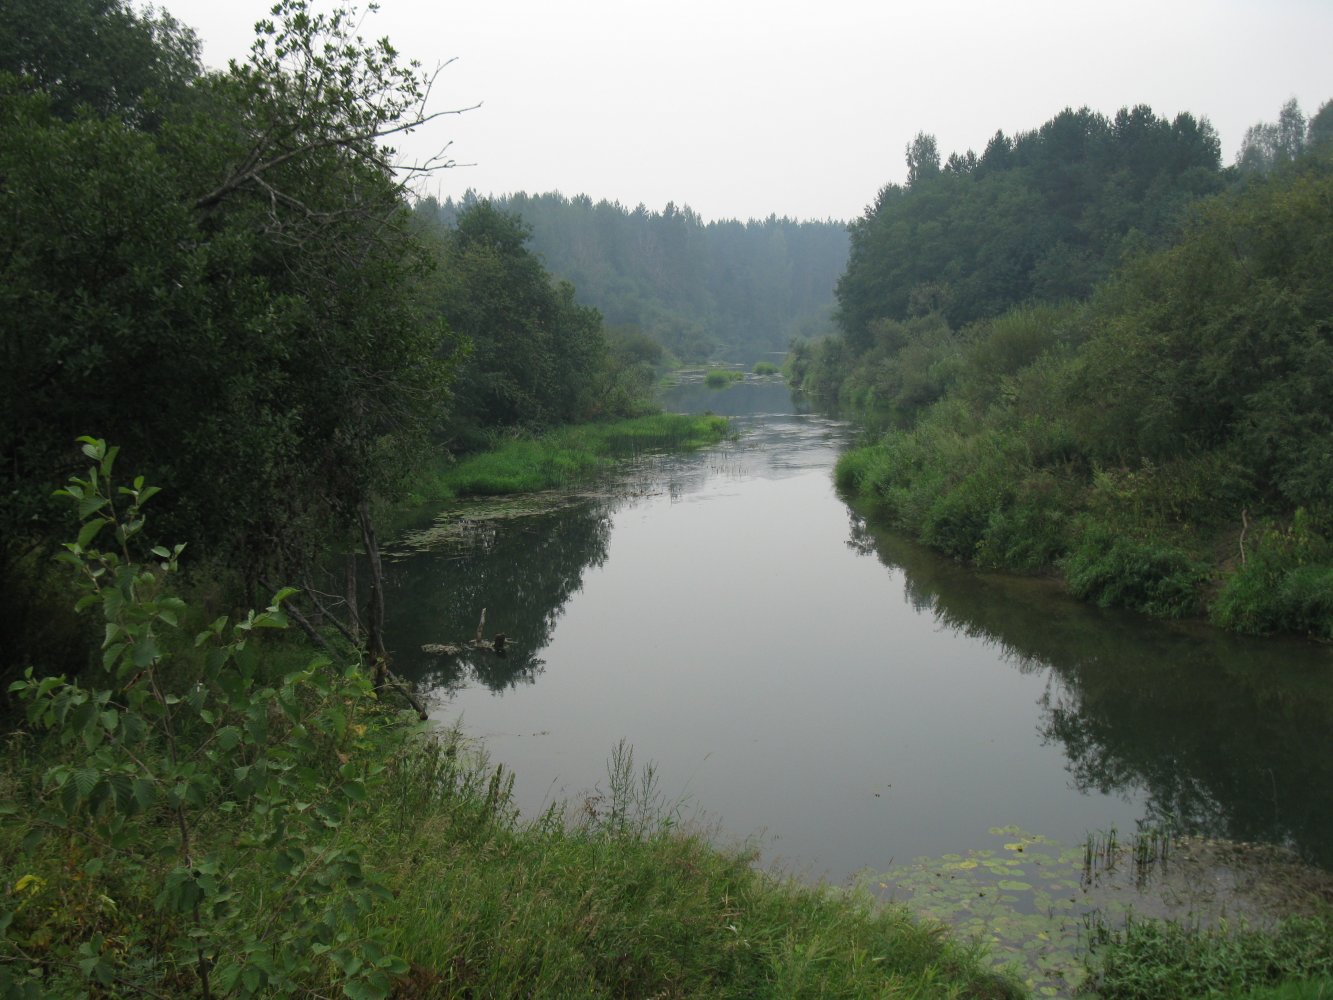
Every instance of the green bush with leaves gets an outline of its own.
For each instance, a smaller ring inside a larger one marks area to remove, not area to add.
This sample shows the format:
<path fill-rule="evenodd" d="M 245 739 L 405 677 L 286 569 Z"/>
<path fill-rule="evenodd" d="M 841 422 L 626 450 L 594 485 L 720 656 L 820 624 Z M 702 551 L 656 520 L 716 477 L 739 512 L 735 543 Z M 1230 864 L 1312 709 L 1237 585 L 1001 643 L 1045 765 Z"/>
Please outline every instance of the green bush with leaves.
<path fill-rule="evenodd" d="M 1318 531 L 1306 509 L 1299 507 L 1288 525 L 1269 523 L 1261 527 L 1251 552 L 1226 580 L 1212 608 L 1212 620 L 1226 628 L 1253 634 L 1268 634 L 1279 631 L 1302 633 L 1321 639 L 1333 639 L 1333 544 Z"/>
<path fill-rule="evenodd" d="M 300 986 L 333 978 L 353 998 L 384 997 L 407 965 L 386 951 L 362 919 L 385 894 L 348 822 L 383 777 L 384 766 L 364 751 L 374 730 L 390 723 L 359 667 L 342 670 L 323 657 L 277 676 L 258 650 L 260 633 L 286 627 L 282 603 L 294 591 L 280 590 L 267 608 L 234 621 L 223 615 L 200 629 L 194 643 L 203 660 L 192 658 L 181 634 L 192 612 L 168 585 L 184 547 L 143 547 L 144 506 L 157 491 L 137 477 L 130 486 L 113 486 L 114 447 L 83 437 L 83 451 L 93 462 L 85 478 L 73 477 L 59 495 L 76 505 L 83 526 L 59 556 L 80 578 L 79 610 L 101 614 L 104 638 L 100 665 L 76 682 L 29 672 L 10 689 L 26 702 L 28 722 L 40 740 L 25 835 L 3 864 L 16 877 L 0 906 L 0 990 L 17 997 L 56 990 L 241 997 L 289 993 Z"/>
<path fill-rule="evenodd" d="M 1210 576 L 1202 561 L 1192 554 L 1174 545 L 1154 540 L 1141 540 L 1099 524 L 1085 521 L 1063 566 L 1070 590 L 1076 596 L 1104 607 L 1122 607 L 1163 618 L 1184 618 L 1200 611 L 1202 589 Z"/>

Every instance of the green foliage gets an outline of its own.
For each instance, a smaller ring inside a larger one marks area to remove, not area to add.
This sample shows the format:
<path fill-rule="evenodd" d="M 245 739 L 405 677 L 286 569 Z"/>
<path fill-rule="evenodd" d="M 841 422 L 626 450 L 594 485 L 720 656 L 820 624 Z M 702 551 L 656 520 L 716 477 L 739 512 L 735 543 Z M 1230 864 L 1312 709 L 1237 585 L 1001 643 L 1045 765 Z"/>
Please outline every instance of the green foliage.
<path fill-rule="evenodd" d="M 726 418 L 677 414 L 656 414 L 607 423 L 590 423 L 561 428 L 536 437 L 508 437 L 497 439 L 489 449 L 462 457 L 438 471 L 433 480 L 425 485 L 422 495 L 435 500 L 467 496 L 507 495 L 567 487 L 583 483 L 608 470 L 616 460 L 651 451 L 680 450 L 700 447 L 720 441 L 730 430 Z"/>
<path fill-rule="evenodd" d="M 0 72 L 14 75 L 23 90 L 46 95 L 54 115 L 69 121 L 82 111 L 104 118 L 117 118 L 133 126 L 154 127 L 160 123 L 163 105 L 181 101 L 199 72 L 197 38 L 164 11 L 139 12 L 122 0 L 8 0 L 0 28 Z"/>
<path fill-rule="evenodd" d="M 384 839 L 403 860 L 393 877 L 394 901 L 381 912 L 393 930 L 390 945 L 413 964 L 404 992 L 510 997 L 645 998 L 666 995 L 699 997 L 808 996 L 878 997 L 896 993 L 962 998 L 1010 998 L 1022 994 L 1008 979 L 984 970 L 976 953 L 949 940 L 932 924 L 915 922 L 902 908 L 880 906 L 867 894 L 804 885 L 757 871 L 748 851 L 717 851 L 701 834 L 681 828 L 657 794 L 651 766 L 636 772 L 631 751 L 623 744 L 612 753 L 606 785 L 578 808 L 557 806 L 532 821 L 518 820 L 505 800 L 503 771 L 467 758 L 466 748 L 448 743 L 442 753 L 425 748 L 418 764 L 405 760 L 403 788 L 426 807 L 411 810 L 404 824 L 384 827 Z"/>
<path fill-rule="evenodd" d="M 887 189 L 855 234 L 843 305 L 845 326 L 861 293 L 882 306 L 891 288 L 902 312 L 864 313 L 843 339 L 793 347 L 787 370 L 822 401 L 891 428 L 871 451 L 845 459 L 839 473 L 843 486 L 866 497 L 911 535 L 959 558 L 998 568 L 1063 572 L 1074 592 L 1090 600 L 1173 617 L 1197 613 L 1214 594 L 1213 621 L 1250 632 L 1292 631 L 1326 637 L 1333 558 L 1322 541 L 1298 557 L 1265 534 L 1249 563 L 1232 568 L 1242 521 L 1253 513 L 1286 524 L 1301 510 L 1309 539 L 1329 538 L 1333 475 L 1333 342 L 1329 335 L 1333 169 L 1315 151 L 1225 194 L 1196 203 L 1165 249 L 1131 232 L 1104 264 L 1120 263 L 1087 301 L 1031 301 L 953 330 L 946 318 L 958 312 L 958 292 L 921 273 L 913 286 L 895 270 L 907 257 L 895 241 L 915 230 L 910 267 L 924 266 L 948 249 L 942 229 L 911 229 L 927 210 L 946 214 L 980 176 L 1006 177 L 1016 170 L 1015 145 L 997 140 L 978 163 L 955 162 L 904 190 Z M 1110 144 L 1087 144 L 1100 126 L 1086 116 L 1061 115 L 1028 144 L 1032 177 L 1047 171 L 1055 200 L 1098 177 L 1092 153 L 1116 163 L 1123 135 L 1153 147 L 1141 153 L 1185 187 L 1194 182 L 1171 173 L 1172 130 L 1137 112 L 1117 117 Z M 1042 148 L 1077 150 L 1082 143 L 1084 166 L 1068 175 L 1036 154 Z M 1201 148 L 1202 131 L 1185 148 Z"/>
<path fill-rule="evenodd" d="M 537 256 L 526 247 L 531 229 L 516 215 L 504 212 L 485 200 L 475 204 L 459 217 L 456 228 L 442 235 L 442 268 L 435 292 L 439 313 L 452 330 L 467 338 L 471 349 L 455 384 L 456 408 L 454 435 L 466 435 L 478 428 L 551 425 L 592 417 L 606 402 L 599 379 L 606 370 L 606 345 L 598 312 L 575 303 L 573 288 L 567 283 L 554 284 Z"/>
<path fill-rule="evenodd" d="M 301 0 L 278 4 L 249 61 L 203 76 L 194 62 L 194 38 L 168 18 L 135 15 L 121 4 L 59 0 L 30 21 L 7 17 L 0 33 L 0 106 L 0 245 L 0 394 L 10 403 L 0 416 L 0 573 L 8 582 L 27 552 L 53 547 L 66 529 L 50 495 L 77 462 L 68 444 L 84 427 L 97 426 L 158 472 L 172 499 L 160 512 L 160 524 L 250 575 L 298 565 L 349 524 L 360 501 L 400 489 L 446 405 L 452 344 L 442 327 L 424 314 L 419 283 L 431 260 L 413 231 L 380 140 L 419 122 L 424 81 L 384 43 L 361 43 L 346 12 L 315 16 Z M 54 18 L 60 30 L 39 29 Z"/>
<path fill-rule="evenodd" d="M 1110 935 L 1094 967 L 1098 995 L 1106 1000 L 1170 1000 L 1181 997 L 1236 997 L 1261 988 L 1271 988 L 1286 981 L 1333 978 L 1333 928 L 1326 917 L 1287 919 L 1270 930 L 1250 929 L 1203 931 L 1177 924 L 1161 922 L 1130 922 L 1123 931 Z M 1307 995 L 1290 987 L 1277 996 Z"/>
<path fill-rule="evenodd" d="M 744 379 L 744 372 L 738 370 L 713 368 L 705 374 L 705 383 L 709 386 L 715 388 L 722 388 Z"/>
<path fill-rule="evenodd" d="M 939 311 L 955 330 L 1033 299 L 1049 301 L 1087 297 L 1095 283 L 1110 272 L 1127 240 L 1166 237 L 1182 204 L 1221 187 L 1220 144 L 1209 123 L 1183 113 L 1170 122 L 1141 105 L 1108 118 L 1085 109 L 1066 109 L 1036 130 L 1010 138 L 998 132 L 982 156 L 952 155 L 942 168 L 933 137 L 920 133 L 907 152 L 910 179 L 907 187 L 886 186 L 862 218 L 852 223 L 850 259 L 837 289 L 839 326 L 858 355 L 872 345 L 877 320 L 904 320 L 920 312 Z"/>
<path fill-rule="evenodd" d="M 281 604 L 294 591 L 280 590 L 266 609 L 233 622 L 223 615 L 201 630 L 193 644 L 203 652 L 203 669 L 193 673 L 180 634 L 191 611 L 168 586 L 184 547 L 143 546 L 144 506 L 158 491 L 137 477 L 131 486 L 114 485 L 116 449 L 83 437 L 83 451 L 95 464 L 59 492 L 77 508 L 82 527 L 59 557 L 77 573 L 83 593 L 76 608 L 101 612 L 104 634 L 100 667 L 82 684 L 30 671 L 10 689 L 25 701 L 33 730 L 48 733 L 18 856 L 5 858 L 9 872 L 27 869 L 0 915 L 13 985 L 41 980 L 52 966 L 96 988 L 128 987 L 152 991 L 161 979 L 179 977 L 202 996 L 279 994 L 332 974 L 351 996 L 383 997 L 406 966 L 356 926 L 387 893 L 363 860 L 365 846 L 343 832 L 382 778 L 383 765 L 357 750 L 368 726 L 382 725 L 369 681 L 357 670 L 341 671 L 323 658 L 275 677 L 257 652 L 262 632 L 287 626 Z M 69 869 L 34 873 L 48 837 L 64 845 Z M 66 909 L 70 879 L 87 884 L 92 903 L 76 911 Z"/>
<path fill-rule="evenodd" d="M 1280 631 L 1300 633 L 1321 639 L 1333 639 L 1333 544 L 1316 529 L 1308 512 L 1298 508 L 1288 526 L 1272 523 L 1260 525 L 1246 558 L 1226 579 L 1212 607 L 1212 619 L 1223 627 L 1254 634 L 1268 634 Z"/>
<path fill-rule="evenodd" d="M 578 287 L 578 302 L 595 307 L 611 326 L 635 328 L 677 357 L 693 362 L 720 356 L 735 362 L 785 348 L 792 336 L 818 336 L 829 331 L 834 285 L 847 257 L 846 225 L 835 221 L 800 221 L 772 216 L 764 220 L 703 222 L 691 209 L 668 205 L 660 212 L 577 196 L 517 193 L 494 201 L 499 211 L 518 214 L 531 229 L 532 248 L 554 274 Z M 450 227 L 479 201 L 470 191 L 459 202 L 424 200 L 419 212 Z"/>
<path fill-rule="evenodd" d="M 1062 566 L 1071 591 L 1077 597 L 1108 607 L 1124 607 L 1158 617 L 1179 618 L 1194 615 L 1200 610 L 1202 589 L 1209 579 L 1207 567 L 1198 557 L 1181 548 L 1160 542 L 1139 540 L 1096 522 L 1084 522 L 1080 527 Z"/>
<path fill-rule="evenodd" d="M 752 373 L 758 376 L 766 376 L 775 375 L 780 372 L 779 366 L 771 362 L 765 361 L 754 363 Z"/>

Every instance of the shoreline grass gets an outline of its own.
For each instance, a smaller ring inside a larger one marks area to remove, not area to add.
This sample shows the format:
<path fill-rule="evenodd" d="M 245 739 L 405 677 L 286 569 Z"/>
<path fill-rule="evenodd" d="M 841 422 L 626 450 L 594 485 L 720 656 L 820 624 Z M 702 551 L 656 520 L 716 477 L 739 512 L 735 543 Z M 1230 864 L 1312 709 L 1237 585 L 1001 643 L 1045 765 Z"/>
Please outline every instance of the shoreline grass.
<path fill-rule="evenodd" d="M 377 918 L 389 927 L 392 948 L 412 966 L 403 996 L 567 997 L 610 998 L 688 997 L 917 996 L 1003 1000 L 1025 996 L 1018 984 L 985 968 L 978 951 L 897 907 L 884 907 L 867 894 L 810 885 L 758 871 L 751 851 L 718 849 L 703 833 L 680 827 L 654 801 L 631 801 L 643 785 L 627 770 L 611 775 L 611 787 L 600 800 L 552 808 L 536 819 L 519 819 L 507 802 L 503 770 L 477 760 L 463 765 L 456 732 L 439 745 L 424 744 L 407 765 L 418 770 L 406 782 L 418 804 L 386 842 L 396 863 L 389 880 L 394 896 Z M 630 765 L 622 744 L 611 758 Z"/>
<path fill-rule="evenodd" d="M 541 491 L 578 485 L 612 468 L 617 461 L 652 452 L 691 450 L 717 443 L 729 433 L 728 420 L 718 416 L 660 413 L 606 423 L 582 424 L 559 428 L 541 435 L 505 439 L 489 450 L 467 455 L 435 469 L 422 481 L 416 502 L 440 502 L 468 496 L 497 496 Z"/>
<path fill-rule="evenodd" d="M 707 372 L 704 380 L 706 385 L 715 388 L 727 387 L 736 382 L 743 381 L 745 377 L 745 372 L 732 369 L 713 368 Z"/>

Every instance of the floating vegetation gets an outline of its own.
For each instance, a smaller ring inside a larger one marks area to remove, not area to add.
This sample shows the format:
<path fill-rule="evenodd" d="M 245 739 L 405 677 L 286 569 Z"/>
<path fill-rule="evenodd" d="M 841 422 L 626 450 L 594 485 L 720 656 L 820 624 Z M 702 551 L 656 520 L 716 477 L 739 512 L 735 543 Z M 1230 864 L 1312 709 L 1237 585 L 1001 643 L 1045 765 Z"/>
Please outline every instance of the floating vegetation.
<path fill-rule="evenodd" d="M 558 491 L 546 491 L 498 498 L 490 497 L 455 502 L 438 514 L 429 526 L 406 532 L 394 541 L 392 551 L 385 551 L 386 559 L 402 558 L 416 552 L 485 546 L 493 536 L 500 522 L 548 514 L 587 501 L 590 495 Z"/>
<path fill-rule="evenodd" d="M 1075 997 L 1086 980 L 1089 955 L 1130 919 L 1157 918 L 1205 928 L 1225 921 L 1259 927 L 1271 926 L 1281 918 L 1315 910 L 1323 893 L 1333 899 L 1333 876 L 1305 866 L 1289 853 L 1269 846 L 1178 837 L 1161 828 L 1144 828 L 1126 842 L 1113 829 L 1091 835 L 1077 848 L 1010 826 L 990 828 L 991 844 L 975 851 L 918 859 L 912 864 L 862 878 L 865 885 L 880 897 L 903 903 L 916 915 L 945 923 L 961 936 L 987 946 L 995 966 L 1009 966 L 1037 997 Z"/>

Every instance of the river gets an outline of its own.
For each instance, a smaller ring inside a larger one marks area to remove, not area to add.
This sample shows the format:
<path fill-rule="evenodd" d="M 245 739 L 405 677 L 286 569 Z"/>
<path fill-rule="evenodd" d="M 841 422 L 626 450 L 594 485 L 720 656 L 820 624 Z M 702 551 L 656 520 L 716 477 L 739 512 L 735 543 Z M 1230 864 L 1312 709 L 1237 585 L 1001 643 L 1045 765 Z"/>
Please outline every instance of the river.
<path fill-rule="evenodd" d="M 1011 825 L 1074 845 L 1092 831 L 1166 822 L 1186 832 L 1290 846 L 1308 861 L 1333 868 L 1333 650 L 1301 641 L 1237 639 L 1201 625 L 1165 624 L 1078 604 L 1048 581 L 977 573 L 867 524 L 833 489 L 832 468 L 852 429 L 803 407 L 779 381 L 754 380 L 717 391 L 689 381 L 672 391 L 667 408 L 732 416 L 740 438 L 695 454 L 641 457 L 595 489 L 510 503 L 461 503 L 389 546 L 390 638 L 398 670 L 436 690 L 435 719 L 461 723 L 516 775 L 516 803 L 532 815 L 557 798 L 578 803 L 607 785 L 607 759 L 621 739 L 655 766 L 664 798 L 681 818 L 710 824 L 721 841 L 757 844 L 764 860 L 803 877 L 845 882 L 859 871 L 976 847 L 993 827 Z M 512 652 L 453 660 L 425 655 L 421 645 L 470 638 L 485 607 L 488 633 L 506 632 Z"/>

